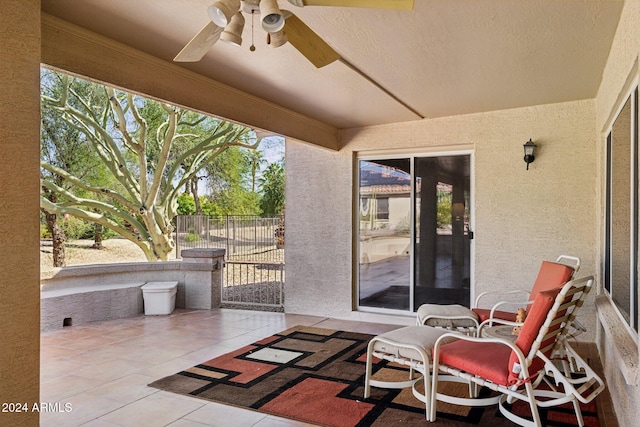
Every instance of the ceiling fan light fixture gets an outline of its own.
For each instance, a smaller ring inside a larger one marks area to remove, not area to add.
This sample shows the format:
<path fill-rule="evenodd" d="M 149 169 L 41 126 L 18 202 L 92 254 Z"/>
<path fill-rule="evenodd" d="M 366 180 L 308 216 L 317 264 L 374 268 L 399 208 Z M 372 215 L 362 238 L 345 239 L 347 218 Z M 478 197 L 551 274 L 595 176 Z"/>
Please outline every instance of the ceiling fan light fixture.
<path fill-rule="evenodd" d="M 207 10 L 208 15 L 212 22 L 218 26 L 223 28 L 227 26 L 231 19 L 240 9 L 240 0 L 219 0 L 209 6 Z"/>
<path fill-rule="evenodd" d="M 238 46 L 242 45 L 242 34 L 245 22 L 245 19 L 241 12 L 237 12 L 231 19 L 230 22 L 220 36 L 220 40 Z"/>
<path fill-rule="evenodd" d="M 267 37 L 267 44 L 271 46 L 272 48 L 276 48 L 281 46 L 287 43 L 288 39 L 286 35 L 283 30 L 279 30 L 281 31 L 270 33 L 268 33 Z"/>
<path fill-rule="evenodd" d="M 285 22 L 284 17 L 277 4 L 277 0 L 261 0 L 259 6 L 260 6 L 261 20 L 262 26 L 264 30 L 270 33 L 275 33 L 283 29 Z"/>

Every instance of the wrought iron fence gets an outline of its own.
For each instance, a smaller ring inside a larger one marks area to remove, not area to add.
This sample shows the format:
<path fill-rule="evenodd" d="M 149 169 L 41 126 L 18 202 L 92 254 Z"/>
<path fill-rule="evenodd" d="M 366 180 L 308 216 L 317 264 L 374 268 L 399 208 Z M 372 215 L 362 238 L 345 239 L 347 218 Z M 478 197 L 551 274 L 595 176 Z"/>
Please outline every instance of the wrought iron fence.
<path fill-rule="evenodd" d="M 281 310 L 284 306 L 284 250 L 278 238 L 282 231 L 282 220 L 278 217 L 269 217 L 229 215 L 219 217 L 197 216 L 178 216 L 175 235 L 177 258 L 183 249 L 194 248 L 226 248 L 225 263 L 225 270 L 223 274 L 222 303 L 225 307 L 259 308 L 269 310 Z"/>

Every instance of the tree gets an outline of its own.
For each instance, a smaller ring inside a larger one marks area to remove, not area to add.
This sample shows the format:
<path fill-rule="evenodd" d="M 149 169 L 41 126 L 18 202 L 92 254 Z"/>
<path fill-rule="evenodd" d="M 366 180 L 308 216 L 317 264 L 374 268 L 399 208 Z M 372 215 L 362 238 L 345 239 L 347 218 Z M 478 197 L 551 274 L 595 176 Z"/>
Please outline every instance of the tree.
<path fill-rule="evenodd" d="M 74 128 L 70 126 L 58 115 L 51 112 L 47 105 L 43 103 L 41 118 L 41 160 L 64 170 L 71 171 L 77 176 L 86 181 L 99 182 L 104 179 L 104 169 L 92 154 L 83 135 Z M 58 214 L 42 209 L 46 224 L 52 237 L 53 267 L 61 267 L 66 264 L 65 247 L 66 236 L 64 230 L 58 222 Z M 60 81 L 55 73 L 44 69 L 41 74 L 42 80 L 47 82 L 52 92 L 59 95 L 61 91 Z M 60 175 L 53 174 L 42 168 L 40 177 L 44 181 L 49 181 L 69 191 L 69 187 Z M 42 187 L 43 197 L 55 204 L 64 200 L 61 195 L 44 186 Z M 79 82 L 77 90 L 87 96 L 92 89 L 87 82 Z"/>
<path fill-rule="evenodd" d="M 93 96 L 85 97 L 77 90 L 80 80 L 59 73 L 60 89 L 58 93 L 45 86 L 42 91 L 42 101 L 49 111 L 57 115 L 85 138 L 95 156 L 104 164 L 116 183 L 108 187 L 92 185 L 71 171 L 45 161 L 40 166 L 48 173 L 59 177 L 72 189 L 68 189 L 52 181 L 43 181 L 43 187 L 59 196 L 57 203 L 41 196 L 41 207 L 51 213 L 68 214 L 103 226 L 132 241 L 142 249 L 148 260 L 166 260 L 174 247 L 170 220 L 175 216 L 180 190 L 219 155 L 232 146 L 255 148 L 259 142 L 249 128 L 198 114 L 173 106 L 100 85 L 91 85 L 96 89 Z"/>
<path fill-rule="evenodd" d="M 248 186 L 248 180 L 251 169 L 250 161 L 253 150 L 240 149 L 234 147 L 215 159 L 205 170 L 208 185 L 211 196 L 209 198 L 211 205 L 209 211 L 214 215 L 238 214 L 255 215 L 260 213 L 259 200 L 258 195 L 251 191 Z"/>
<path fill-rule="evenodd" d="M 264 214 L 269 215 L 279 215 L 284 205 L 285 199 L 285 177 L 284 162 L 277 162 L 275 163 L 271 163 L 264 171 L 260 180 L 262 198 L 261 202 L 261 206 Z"/>
<path fill-rule="evenodd" d="M 250 164 L 251 172 L 251 191 L 255 193 L 255 188 L 257 173 L 260 169 L 262 165 L 268 161 L 264 157 L 262 151 L 258 149 L 248 152 L 248 159 Z"/>

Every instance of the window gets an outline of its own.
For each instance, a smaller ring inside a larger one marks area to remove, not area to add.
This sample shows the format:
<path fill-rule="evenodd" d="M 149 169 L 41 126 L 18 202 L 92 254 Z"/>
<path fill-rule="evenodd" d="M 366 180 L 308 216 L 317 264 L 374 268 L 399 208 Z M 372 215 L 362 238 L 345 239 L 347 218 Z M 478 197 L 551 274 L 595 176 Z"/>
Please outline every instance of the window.
<path fill-rule="evenodd" d="M 380 220 L 389 220 L 389 198 L 381 198 L 377 200 L 377 219 Z"/>
<path fill-rule="evenodd" d="M 638 328 L 638 235 L 639 196 L 638 175 L 638 89 L 636 85 L 615 120 L 607 136 L 606 154 L 607 158 L 606 204 L 605 211 L 606 216 L 604 285 L 626 323 L 637 332 Z"/>

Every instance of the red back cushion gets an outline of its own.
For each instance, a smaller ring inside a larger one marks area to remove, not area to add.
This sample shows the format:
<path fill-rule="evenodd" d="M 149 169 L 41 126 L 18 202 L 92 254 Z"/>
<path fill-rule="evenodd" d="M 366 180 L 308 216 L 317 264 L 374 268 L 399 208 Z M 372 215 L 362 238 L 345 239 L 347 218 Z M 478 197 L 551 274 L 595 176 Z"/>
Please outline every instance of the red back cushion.
<path fill-rule="evenodd" d="M 561 288 L 557 287 L 555 289 L 539 292 L 536 297 L 531 307 L 517 339 L 515 343 L 523 353 L 526 358 L 545 321 L 549 312 L 552 307 Z M 519 378 L 519 369 L 513 365 L 520 363 L 515 352 L 511 352 L 508 365 L 509 369 L 509 380 L 510 384 L 515 384 Z M 541 368 L 541 362 L 539 359 L 529 368 L 529 373 L 532 374 Z"/>
<path fill-rule="evenodd" d="M 548 290 L 560 287 L 566 283 L 572 278 L 574 271 L 572 267 L 562 264 L 547 261 L 543 261 L 538 274 L 531 291 L 529 299 L 530 301 L 534 301 L 538 293 Z M 530 307 L 526 312 L 530 311 Z"/>

